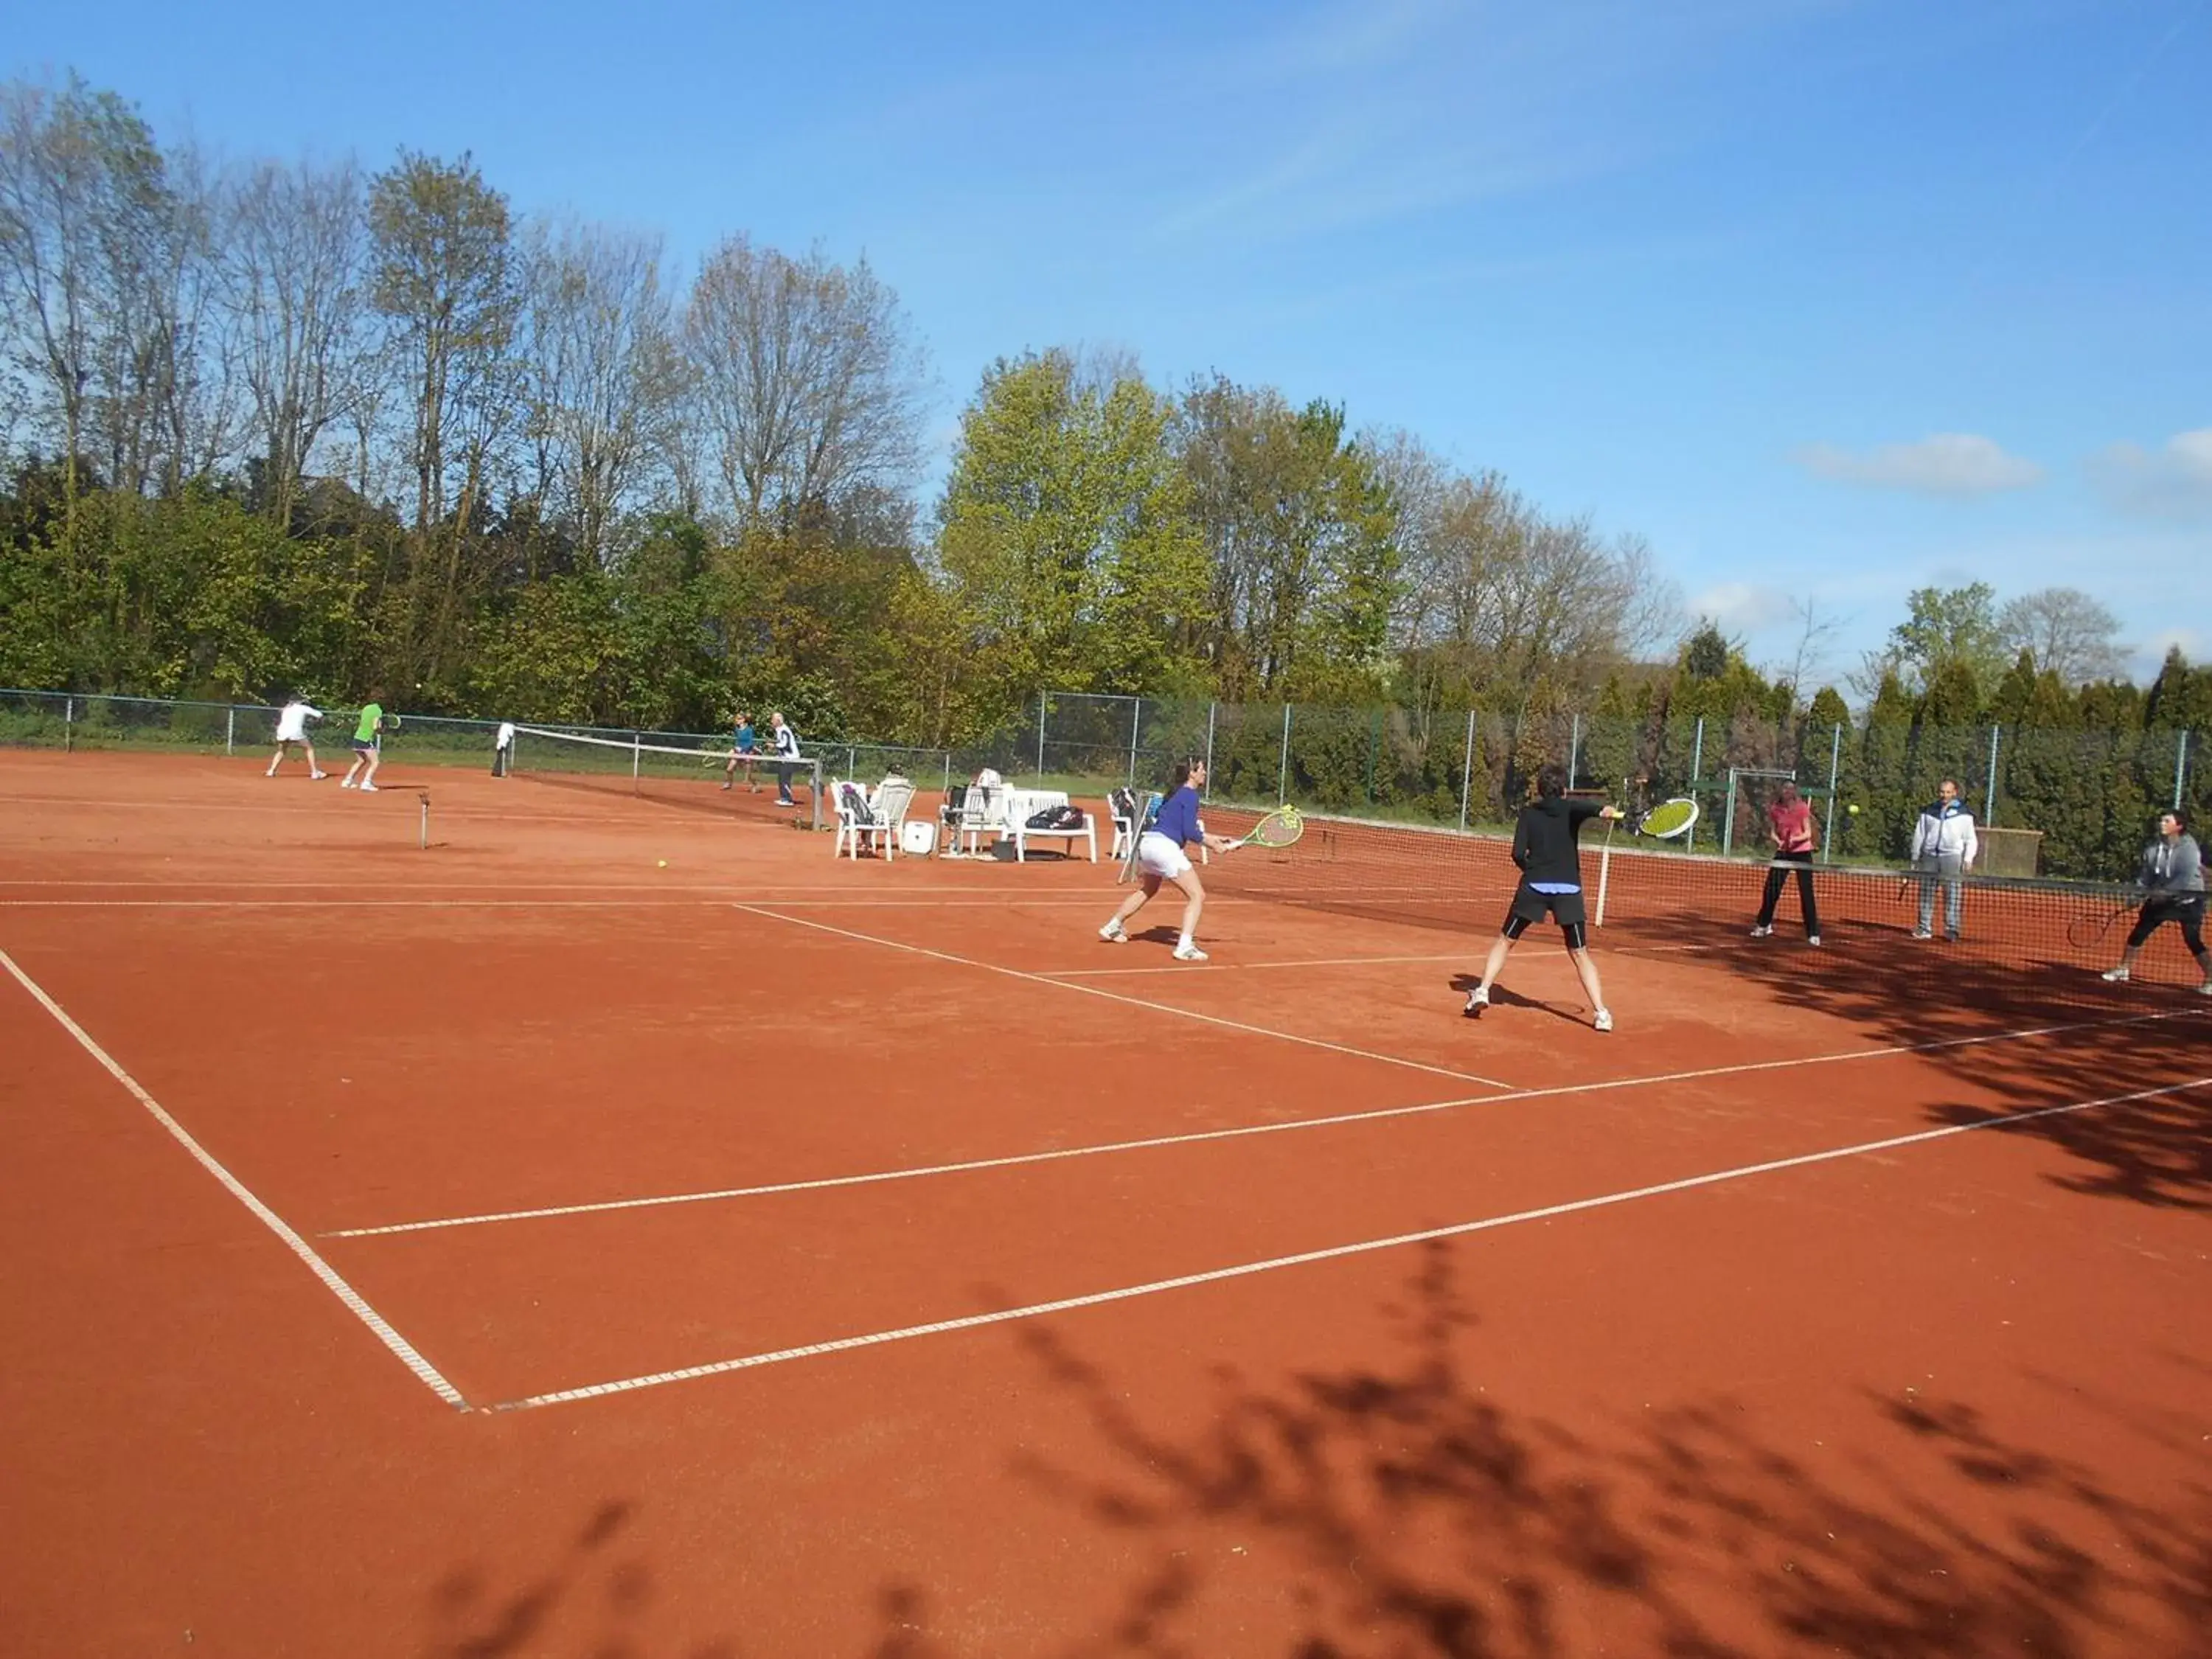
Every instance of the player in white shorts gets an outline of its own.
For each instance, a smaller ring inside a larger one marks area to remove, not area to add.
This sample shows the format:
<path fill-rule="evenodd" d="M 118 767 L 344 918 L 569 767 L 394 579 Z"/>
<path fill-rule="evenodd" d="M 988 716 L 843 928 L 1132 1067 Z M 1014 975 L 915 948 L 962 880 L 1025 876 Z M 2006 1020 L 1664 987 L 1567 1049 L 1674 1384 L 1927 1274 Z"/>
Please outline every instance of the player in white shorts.
<path fill-rule="evenodd" d="M 1207 958 L 1194 939 L 1205 901 L 1204 889 L 1184 848 L 1193 841 L 1224 854 L 1236 845 L 1228 838 L 1207 835 L 1199 817 L 1200 795 L 1206 777 L 1204 763 L 1191 759 L 1176 764 L 1170 791 L 1152 824 L 1142 831 L 1135 850 L 1141 882 L 1099 933 L 1109 943 L 1126 943 L 1129 939 L 1123 924 L 1157 894 L 1164 882 L 1172 882 L 1187 895 L 1179 939 L 1173 954 L 1176 960 L 1203 963 Z"/>
<path fill-rule="evenodd" d="M 297 744 L 305 753 L 312 780 L 321 780 L 327 775 L 319 767 L 306 728 L 307 720 L 322 719 L 322 711 L 297 698 L 287 702 L 279 712 L 276 734 L 276 751 L 265 775 L 274 778 L 291 744 Z"/>

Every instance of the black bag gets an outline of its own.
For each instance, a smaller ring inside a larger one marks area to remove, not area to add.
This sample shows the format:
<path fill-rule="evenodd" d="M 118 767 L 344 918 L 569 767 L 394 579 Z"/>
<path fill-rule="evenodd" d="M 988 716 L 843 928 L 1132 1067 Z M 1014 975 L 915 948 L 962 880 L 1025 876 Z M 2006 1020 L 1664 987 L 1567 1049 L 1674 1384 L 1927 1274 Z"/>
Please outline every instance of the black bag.
<path fill-rule="evenodd" d="M 857 784 L 848 782 L 842 786 L 844 805 L 855 826 L 872 827 L 875 820 L 868 804 L 866 792 Z"/>
<path fill-rule="evenodd" d="M 1052 823 L 1049 827 L 1060 830 L 1079 830 L 1085 826 L 1086 817 L 1082 810 L 1071 805 L 1065 805 L 1051 810 Z"/>
<path fill-rule="evenodd" d="M 1032 813 L 1024 822 L 1024 828 L 1034 830 L 1046 830 L 1056 827 L 1057 808 L 1047 807 Z"/>

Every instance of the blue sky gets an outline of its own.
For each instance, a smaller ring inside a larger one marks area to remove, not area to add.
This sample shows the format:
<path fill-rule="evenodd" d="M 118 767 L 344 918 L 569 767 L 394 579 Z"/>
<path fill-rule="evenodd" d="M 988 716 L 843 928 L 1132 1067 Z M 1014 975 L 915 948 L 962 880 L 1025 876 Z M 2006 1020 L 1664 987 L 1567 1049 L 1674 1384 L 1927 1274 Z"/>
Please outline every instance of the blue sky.
<path fill-rule="evenodd" d="M 2095 592 L 2122 616 L 2131 643 L 2212 653 L 2212 0 L 1369 0 L 1369 3 L 1036 5 L 417 3 L 325 9 L 213 0 L 184 9 L 119 0 L 96 13 L 15 3 L 5 28 L 12 73 L 77 70 L 137 100 L 156 126 L 234 154 L 471 152 L 516 204 L 663 231 L 679 265 L 737 230 L 775 246 L 866 255 L 901 295 L 932 356 L 940 437 L 994 356 L 1059 343 L 1125 349 L 1159 382 L 1211 370 L 1346 404 L 1355 422 L 1409 428 L 1457 465 L 1496 469 L 1548 509 L 1649 537 L 1666 572 L 1770 661 L 1790 651 L 1790 600 L 1811 599 L 1844 623 L 1830 653 L 1838 673 L 1898 618 L 1911 586 L 1986 579 L 2007 594 L 2061 583 Z"/>

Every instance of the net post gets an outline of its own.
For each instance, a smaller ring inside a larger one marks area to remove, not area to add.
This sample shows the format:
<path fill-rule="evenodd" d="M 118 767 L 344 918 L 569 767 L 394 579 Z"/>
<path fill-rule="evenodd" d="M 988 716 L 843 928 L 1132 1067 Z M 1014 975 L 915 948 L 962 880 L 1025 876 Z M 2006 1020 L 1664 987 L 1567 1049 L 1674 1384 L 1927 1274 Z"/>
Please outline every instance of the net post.
<path fill-rule="evenodd" d="M 226 746 L 226 756 L 229 757 L 234 755 L 235 719 L 235 707 L 227 709 Z"/>
<path fill-rule="evenodd" d="M 1291 706 L 1287 701 L 1284 706 L 1284 716 L 1279 773 L 1278 805 L 1284 804 L 1287 799 L 1287 763 L 1291 720 Z"/>
<path fill-rule="evenodd" d="M 1990 730 L 1983 822 L 1985 827 L 1994 827 L 1994 808 L 1996 792 L 2001 724 L 1993 722 Z"/>
<path fill-rule="evenodd" d="M 1216 715 L 1218 709 L 1218 702 L 1210 701 L 1209 705 L 1206 753 L 1206 761 L 1208 777 L 1208 782 L 1206 796 L 1210 801 L 1211 781 L 1214 744 Z"/>
<path fill-rule="evenodd" d="M 1840 746 L 1843 727 L 1838 722 L 1832 729 L 1831 763 L 1828 790 L 1828 809 L 1824 817 L 1822 860 L 1824 864 L 1832 862 L 1832 850 L 1834 823 L 1838 810 L 1837 798 L 1839 774 Z"/>
<path fill-rule="evenodd" d="M 1133 706 L 1127 786 L 1133 788 L 1136 765 L 1141 714 L 1142 697 L 1132 698 Z"/>
<path fill-rule="evenodd" d="M 1476 711 L 1471 708 L 1468 714 L 1465 745 L 1463 751 L 1462 785 L 1460 800 L 1459 829 L 1463 833 L 1467 829 L 1470 799 L 1472 757 L 1475 737 Z"/>
<path fill-rule="evenodd" d="M 1698 716 L 1696 722 L 1693 740 L 1693 750 L 1690 785 L 1690 796 L 1694 801 L 1702 771 L 1702 751 L 1705 732 L 1705 717 Z M 1693 822 L 1686 837 L 1686 849 L 1694 851 L 1696 827 Z"/>
<path fill-rule="evenodd" d="M 2176 812 L 2183 810 L 2189 751 L 2191 734 L 2187 728 L 2178 732 L 2176 768 L 2172 806 Z"/>
<path fill-rule="evenodd" d="M 633 757 L 633 776 L 634 792 L 640 788 L 641 758 L 641 733 L 634 730 L 632 741 Z"/>
<path fill-rule="evenodd" d="M 426 790 L 420 794 L 420 823 L 418 844 L 421 850 L 428 850 L 429 844 L 429 816 L 430 797 Z"/>

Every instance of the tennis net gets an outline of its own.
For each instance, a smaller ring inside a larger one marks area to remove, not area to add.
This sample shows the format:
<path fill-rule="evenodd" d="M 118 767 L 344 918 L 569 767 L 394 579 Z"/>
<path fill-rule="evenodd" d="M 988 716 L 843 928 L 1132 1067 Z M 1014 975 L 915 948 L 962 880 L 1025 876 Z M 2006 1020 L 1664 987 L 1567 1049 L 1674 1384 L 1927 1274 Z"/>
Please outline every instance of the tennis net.
<path fill-rule="evenodd" d="M 1897 869 L 1812 866 L 1822 949 L 1806 950 L 1794 871 L 1780 895 L 1771 939 L 1749 939 L 1771 866 L 1766 861 L 1675 851 L 1594 823 L 1583 832 L 1583 875 L 1595 945 L 1629 952 L 1722 958 L 1775 981 L 1875 974 L 1897 994 L 1911 994 L 1940 982 L 1957 1001 L 2010 1005 L 2109 1001 L 2143 988 L 2194 988 L 2204 977 L 2172 925 L 2157 930 L 2133 967 L 2133 988 L 2109 985 L 2099 975 L 2117 963 L 2144 893 L 2124 885 L 1968 875 L 1955 881 L 1959 939 L 1947 939 L 1954 884 L 1942 876 Z M 1472 951 L 1497 932 L 1518 878 L 1505 836 L 1307 814 L 1302 839 L 1281 850 L 1254 845 L 1211 860 L 1204 875 L 1209 891 L 1467 933 Z M 1209 831 L 1241 836 L 1260 813 L 1214 805 L 1206 813 Z M 1915 938 L 1924 915 L 1933 938 Z"/>
<path fill-rule="evenodd" d="M 660 733 L 620 735 L 537 726 L 517 726 L 505 763 L 506 774 L 556 786 L 619 793 L 666 805 L 757 821 L 797 822 L 816 830 L 823 827 L 825 809 L 821 763 L 817 759 L 780 760 L 771 754 L 744 757 L 731 769 L 731 739 Z"/>

